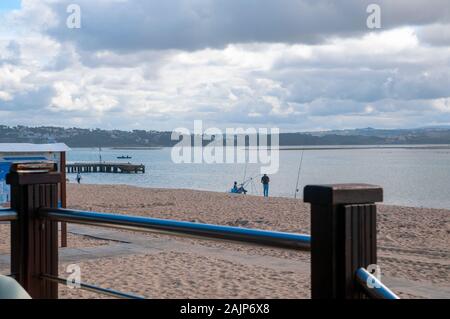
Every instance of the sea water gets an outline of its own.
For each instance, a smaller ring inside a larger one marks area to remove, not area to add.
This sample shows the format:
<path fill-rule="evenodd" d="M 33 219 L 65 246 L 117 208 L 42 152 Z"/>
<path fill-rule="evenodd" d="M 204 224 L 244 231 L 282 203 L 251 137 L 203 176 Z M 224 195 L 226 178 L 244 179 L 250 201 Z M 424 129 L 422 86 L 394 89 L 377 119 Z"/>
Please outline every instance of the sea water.
<path fill-rule="evenodd" d="M 406 147 L 392 148 L 351 149 L 344 147 L 337 149 L 329 149 L 321 147 L 304 151 L 300 150 L 280 150 L 279 172 L 270 176 L 270 196 L 277 196 L 293 198 L 295 194 L 301 156 L 303 151 L 303 161 L 301 166 L 297 197 L 302 199 L 302 188 L 308 184 L 359 183 L 369 183 L 384 187 L 385 203 L 399 205 L 436 208 L 450 208 L 450 149 L 442 148 L 435 149 L 424 146 L 411 148 Z M 146 165 L 146 174 L 121 174 L 87 173 L 82 175 L 82 183 L 109 184 L 122 184 L 155 188 L 179 188 L 223 192 L 229 191 L 235 182 L 249 181 L 246 186 L 250 194 L 259 196 L 263 193 L 260 181 L 260 166 L 256 164 L 176 164 L 171 160 L 171 148 L 131 150 L 103 148 L 100 153 L 98 149 L 74 149 L 68 153 L 68 161 L 99 161 L 100 154 L 103 161 L 112 162 L 128 162 Z M 116 157 L 127 155 L 133 157 L 128 160 L 120 160 Z M 75 182 L 75 174 L 68 174 L 69 182 Z"/>

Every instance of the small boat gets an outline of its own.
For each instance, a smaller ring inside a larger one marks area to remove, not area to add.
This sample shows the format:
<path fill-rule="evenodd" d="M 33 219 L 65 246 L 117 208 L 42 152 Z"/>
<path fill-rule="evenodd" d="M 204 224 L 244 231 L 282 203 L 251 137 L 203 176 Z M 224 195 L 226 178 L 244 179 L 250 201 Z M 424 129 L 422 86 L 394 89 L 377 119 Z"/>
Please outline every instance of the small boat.
<path fill-rule="evenodd" d="M 122 156 L 116 158 L 118 159 L 130 159 L 133 157 L 126 155 L 128 156 Z"/>

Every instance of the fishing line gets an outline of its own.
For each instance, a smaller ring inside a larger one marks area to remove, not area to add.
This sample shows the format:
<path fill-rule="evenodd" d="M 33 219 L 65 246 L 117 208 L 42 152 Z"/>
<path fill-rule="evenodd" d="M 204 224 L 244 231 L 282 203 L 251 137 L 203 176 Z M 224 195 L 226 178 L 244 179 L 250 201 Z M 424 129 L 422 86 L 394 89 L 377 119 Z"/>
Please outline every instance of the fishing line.
<path fill-rule="evenodd" d="M 295 199 L 297 198 L 297 194 L 299 191 L 298 187 L 300 178 L 301 171 L 303 160 L 304 154 L 304 150 L 302 150 L 300 163 L 299 166 L 297 179 L 295 191 L 294 197 Z"/>

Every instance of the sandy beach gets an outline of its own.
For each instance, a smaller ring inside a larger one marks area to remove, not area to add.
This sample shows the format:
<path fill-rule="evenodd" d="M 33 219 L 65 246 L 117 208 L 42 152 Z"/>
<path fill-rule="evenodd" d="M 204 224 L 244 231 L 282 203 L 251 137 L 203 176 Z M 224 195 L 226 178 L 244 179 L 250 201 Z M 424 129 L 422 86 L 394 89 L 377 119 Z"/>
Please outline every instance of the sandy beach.
<path fill-rule="evenodd" d="M 275 249 L 227 242 L 185 238 L 170 235 L 112 230 L 108 230 L 111 237 L 116 233 L 129 242 L 145 243 L 149 249 L 123 255 L 116 255 L 77 262 L 81 268 L 83 281 L 151 298 L 310 298 L 309 252 Z M 302 233 L 309 234 L 310 206 L 301 201 L 287 198 L 266 198 L 189 190 L 136 188 L 131 186 L 91 185 L 79 185 L 69 184 L 68 189 L 68 206 L 75 209 L 126 214 L 180 220 Z M 379 263 L 383 276 L 450 289 L 450 210 L 445 210 L 378 205 L 378 231 Z M 69 248 L 115 247 L 119 239 L 103 238 L 100 231 L 93 227 L 90 235 L 77 233 L 76 229 L 69 234 Z M 60 287 L 61 298 L 101 298 L 105 297 L 93 293 Z M 9 248 L 7 225 L 1 225 L 0 253 L 4 254 Z M 396 291 L 402 298 L 422 298 L 425 296 Z M 62 277 L 67 262 L 60 262 Z"/>

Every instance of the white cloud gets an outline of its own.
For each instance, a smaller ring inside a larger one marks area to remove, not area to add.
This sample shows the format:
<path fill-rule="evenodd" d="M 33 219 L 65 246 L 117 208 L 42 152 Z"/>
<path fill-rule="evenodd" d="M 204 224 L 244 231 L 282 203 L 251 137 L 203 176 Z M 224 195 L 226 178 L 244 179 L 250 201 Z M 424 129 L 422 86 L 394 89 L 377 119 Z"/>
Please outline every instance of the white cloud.
<path fill-rule="evenodd" d="M 7 101 L 11 101 L 13 99 L 11 94 L 5 91 L 0 91 L 0 100 Z"/>
<path fill-rule="evenodd" d="M 53 85 L 56 95 L 52 98 L 51 103 L 48 109 L 55 112 L 62 111 L 72 111 L 83 112 L 88 111 L 100 113 L 113 109 L 119 102 L 113 97 L 94 90 L 97 88 L 90 88 L 87 86 L 81 87 L 69 82 L 57 82 Z"/>
<path fill-rule="evenodd" d="M 7 64 L 0 67 L 0 98 L 5 101 L 12 101 L 14 94 L 22 90 L 28 89 L 31 85 L 25 83 L 25 79 L 30 73 L 28 70 L 11 65 Z"/>
<path fill-rule="evenodd" d="M 442 98 L 440 99 L 434 100 L 432 103 L 433 107 L 437 109 L 439 112 L 446 113 L 450 113 L 450 98 Z"/>
<path fill-rule="evenodd" d="M 205 5 L 203 0 L 191 2 L 180 0 L 166 2 L 82 1 L 83 28 L 79 30 L 58 29 L 64 21 L 66 1 L 50 0 L 40 2 L 24 0 L 22 10 L 11 13 L 0 25 L 8 30 L 0 32 L 0 113 L 9 115 L 2 120 L 12 124 L 99 126 L 109 128 L 171 129 L 192 123 L 193 119 L 202 119 L 218 126 L 276 125 L 288 130 L 342 128 L 368 126 L 391 127 L 419 126 L 450 122 L 449 102 L 450 92 L 450 48 L 445 31 L 449 17 L 441 8 L 443 1 L 429 1 L 427 14 L 421 14 L 422 1 L 382 1 L 385 25 L 382 31 L 372 32 L 358 24 L 365 22 L 364 2 L 346 1 L 338 5 L 328 1 L 286 0 L 282 2 L 250 1 L 236 10 L 238 1 Z M 351 16 L 362 9 L 362 15 Z M 310 10 L 300 12 L 295 9 L 301 8 Z M 181 8 L 172 7 L 176 2 Z M 393 12 L 398 15 L 395 22 Z"/>

